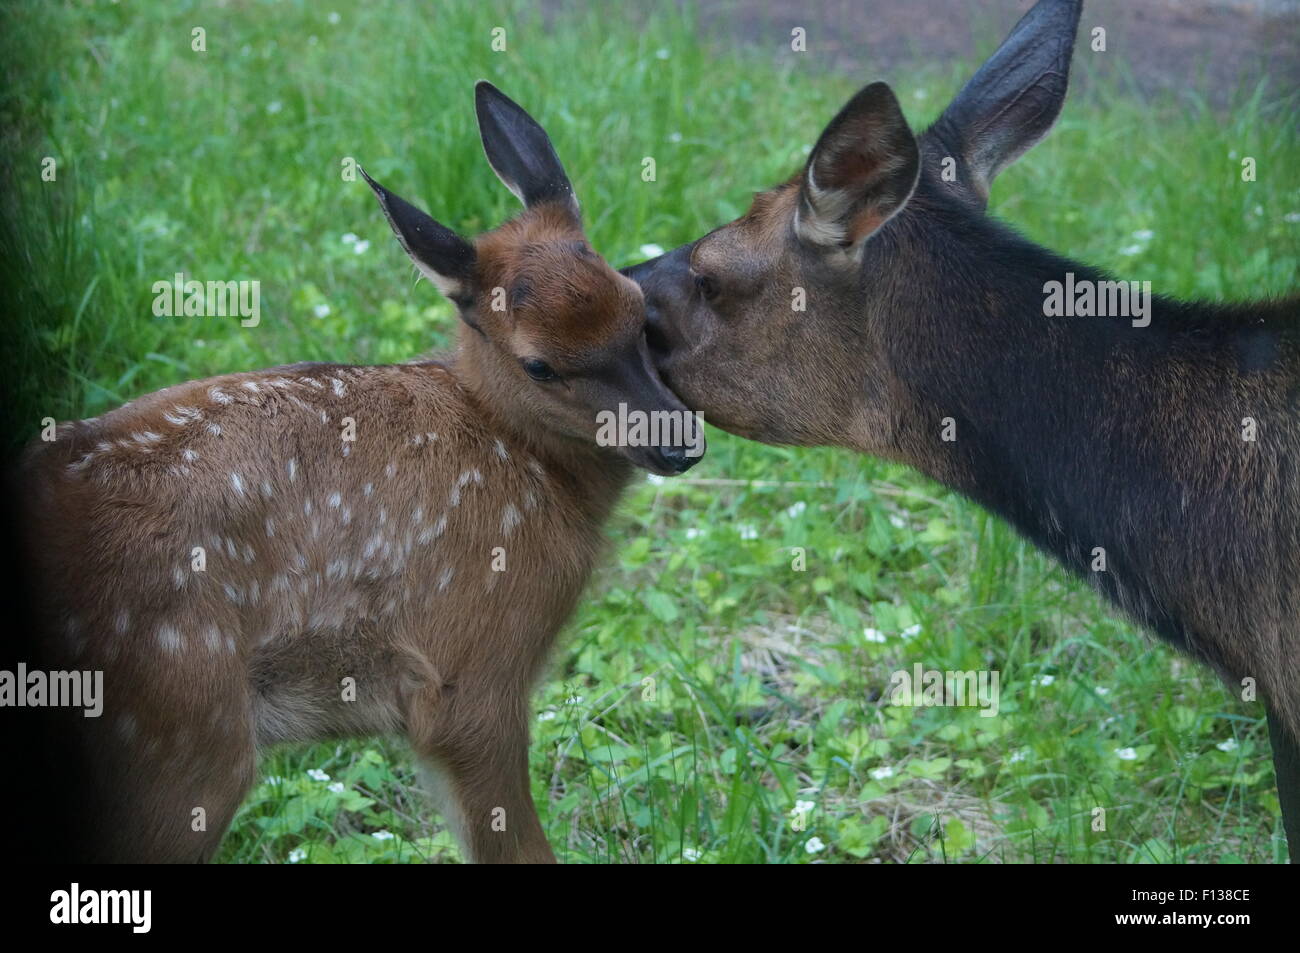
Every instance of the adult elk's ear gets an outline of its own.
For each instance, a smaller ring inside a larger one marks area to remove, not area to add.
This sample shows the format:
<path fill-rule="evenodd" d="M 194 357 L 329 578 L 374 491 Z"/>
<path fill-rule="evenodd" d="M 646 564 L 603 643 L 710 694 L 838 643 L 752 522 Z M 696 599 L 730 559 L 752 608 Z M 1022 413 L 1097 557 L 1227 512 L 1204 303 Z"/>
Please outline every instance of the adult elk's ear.
<path fill-rule="evenodd" d="M 377 183 L 363 169 L 361 173 L 374 192 L 389 223 L 402 246 L 420 271 L 447 297 L 464 309 L 473 300 L 473 276 L 476 254 L 472 245 L 425 213 Z"/>
<path fill-rule="evenodd" d="M 924 137 L 928 154 L 957 159 L 955 184 L 978 206 L 986 206 L 991 183 L 998 174 L 1046 135 L 1060 114 L 1067 90 L 1073 48 L 1083 0 L 1041 0 L 1020 19 L 999 48 L 964 86 Z M 927 148 L 933 139 L 934 149 Z"/>
<path fill-rule="evenodd" d="M 795 223 L 796 232 L 802 240 L 814 245 L 852 249 L 860 245 L 906 204 L 916 185 L 919 174 L 919 147 L 888 84 L 878 82 L 861 89 L 828 125 L 813 148 L 802 177 Z"/>
<path fill-rule="evenodd" d="M 529 208 L 541 202 L 558 202 L 577 216 L 579 205 L 569 180 L 546 132 L 525 110 L 487 81 L 479 81 L 475 88 L 476 111 L 483 147 L 490 166 L 505 186 Z"/>

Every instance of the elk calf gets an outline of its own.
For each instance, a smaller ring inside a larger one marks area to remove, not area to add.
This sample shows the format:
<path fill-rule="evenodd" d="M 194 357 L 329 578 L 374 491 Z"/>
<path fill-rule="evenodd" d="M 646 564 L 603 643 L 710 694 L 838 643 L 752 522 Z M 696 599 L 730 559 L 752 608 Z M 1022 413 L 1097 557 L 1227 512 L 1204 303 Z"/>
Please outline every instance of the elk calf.
<path fill-rule="evenodd" d="M 572 189 L 546 134 L 521 108 L 484 82 L 475 97 L 483 144 L 494 171 L 527 207 L 517 218 L 469 243 L 368 178 L 393 229 L 415 264 L 457 305 L 463 324 L 455 356 L 392 366 L 302 364 L 185 383 L 141 398 L 98 419 L 63 424 L 54 443 L 31 447 L 26 457 L 27 549 L 36 571 L 38 609 L 51 660 L 105 671 L 105 717 L 66 721 L 67 753 L 86 766 L 85 860 L 198 861 L 210 858 L 254 777 L 258 750 L 272 743 L 403 732 L 428 770 L 449 822 L 474 861 L 554 861 L 530 797 L 527 756 L 530 685 L 594 566 L 605 521 L 637 465 L 659 474 L 683 472 L 703 450 L 693 420 L 655 373 L 645 344 L 641 292 L 590 250 Z M 597 416 L 622 404 L 642 413 L 671 412 L 684 422 L 677 440 L 636 447 L 599 446 Z"/>

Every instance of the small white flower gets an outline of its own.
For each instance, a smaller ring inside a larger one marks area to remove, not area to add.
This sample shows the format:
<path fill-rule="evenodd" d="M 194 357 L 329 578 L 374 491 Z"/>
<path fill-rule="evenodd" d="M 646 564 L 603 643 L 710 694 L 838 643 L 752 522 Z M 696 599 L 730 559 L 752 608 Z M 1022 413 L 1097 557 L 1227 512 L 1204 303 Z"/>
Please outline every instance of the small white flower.
<path fill-rule="evenodd" d="M 676 131 L 669 134 L 668 138 L 669 142 L 675 143 L 679 143 L 682 141 L 683 137 L 681 133 Z"/>
<path fill-rule="evenodd" d="M 270 114 L 276 114 L 282 111 L 283 106 L 281 102 L 277 100 L 274 100 L 266 104 L 266 111 Z"/>
<path fill-rule="evenodd" d="M 1124 748 L 1114 749 L 1114 753 L 1120 760 L 1127 761 L 1137 760 L 1137 751 L 1131 747 Z"/>
<path fill-rule="evenodd" d="M 313 313 L 317 319 L 327 317 L 331 312 L 330 306 L 324 303 L 313 306 Z"/>
<path fill-rule="evenodd" d="M 1217 744 L 1215 748 L 1226 753 L 1236 750 L 1239 746 L 1237 740 L 1234 738 L 1230 738 Z"/>
<path fill-rule="evenodd" d="M 341 782 L 333 782 L 327 786 L 327 790 L 333 793 L 340 794 L 344 793 L 345 789 L 345 785 Z"/>
<path fill-rule="evenodd" d="M 900 634 L 905 639 L 910 639 L 914 638 L 922 632 L 922 625 L 917 623 L 902 630 Z"/>
<path fill-rule="evenodd" d="M 1095 691 L 1098 695 L 1102 696 L 1106 696 L 1110 693 L 1110 689 L 1106 687 L 1102 686 L 1096 686 Z"/>
<path fill-rule="evenodd" d="M 538 714 L 538 721 L 548 721 L 553 720 L 557 717 L 557 713 L 553 710 L 544 710 Z"/>
<path fill-rule="evenodd" d="M 656 58 L 663 60 L 669 59 L 670 55 L 670 51 L 666 48 L 661 48 L 655 51 Z"/>
<path fill-rule="evenodd" d="M 329 775 L 324 771 L 320 769 L 309 769 L 307 772 L 308 776 L 317 781 L 327 781 L 331 780 Z"/>
<path fill-rule="evenodd" d="M 751 525 L 747 525 L 738 526 L 738 531 L 739 535 L 742 540 L 753 540 L 759 538 L 759 533 L 757 529 Z"/>
<path fill-rule="evenodd" d="M 876 643 L 882 643 L 886 641 L 886 636 L 882 631 L 867 626 L 863 631 L 863 636 L 866 641 Z"/>
<path fill-rule="evenodd" d="M 887 765 L 869 771 L 870 776 L 875 780 L 883 780 L 894 776 L 895 772 L 893 767 Z"/>
<path fill-rule="evenodd" d="M 786 515 L 791 519 L 795 519 L 805 512 L 807 505 L 805 501 L 798 501 L 785 510 Z"/>
<path fill-rule="evenodd" d="M 1032 683 L 1036 686 L 1046 687 L 1052 685 L 1055 679 L 1053 675 L 1047 674 L 1037 676 L 1032 679 Z"/>
<path fill-rule="evenodd" d="M 656 485 L 660 485 L 666 482 L 666 477 L 652 473 L 648 473 L 646 477 L 647 482 Z"/>
<path fill-rule="evenodd" d="M 888 519 L 891 525 L 892 526 L 897 529 L 905 529 L 908 524 L 904 519 L 896 515 L 891 515 Z"/>
<path fill-rule="evenodd" d="M 350 232 L 342 235 L 340 240 L 345 244 L 355 244 L 358 240 L 358 236 Z"/>
<path fill-rule="evenodd" d="M 569 697 L 565 700 L 565 704 L 574 705 L 582 704 L 585 700 L 583 696 L 579 695 L 574 695 Z"/>
<path fill-rule="evenodd" d="M 1142 229 L 1133 232 L 1131 236 L 1139 241 L 1150 241 L 1154 236 L 1154 231 L 1149 229 Z"/>
<path fill-rule="evenodd" d="M 1031 754 L 1030 749 L 1026 748 L 1021 748 L 1010 755 L 1008 759 L 1009 763 L 1016 763 L 1027 760 Z"/>
<path fill-rule="evenodd" d="M 1257 204 L 1254 209 L 1254 214 L 1257 216 L 1262 216 L 1264 213 L 1264 209 L 1262 205 Z"/>
<path fill-rule="evenodd" d="M 341 20 L 340 14 L 336 12 L 330 12 L 327 17 L 327 21 L 332 25 L 337 25 Z"/>
<path fill-rule="evenodd" d="M 1283 220 L 1288 223 L 1300 223 L 1300 212 L 1291 212 L 1283 216 Z"/>
<path fill-rule="evenodd" d="M 646 258 L 654 258 L 664 255 L 664 249 L 660 245 L 653 243 L 642 244 L 639 248 L 639 253 Z"/>
<path fill-rule="evenodd" d="M 1233 149 L 1235 150 L 1231 150 L 1228 154 L 1228 158 L 1233 160 L 1237 159 L 1238 155 L 1237 150 Z"/>
<path fill-rule="evenodd" d="M 826 846 L 820 838 L 813 836 L 805 844 L 805 851 L 810 854 L 818 853 L 824 850 Z"/>
<path fill-rule="evenodd" d="M 295 848 L 288 854 L 288 863 L 299 863 L 306 859 L 307 854 L 304 848 Z"/>
<path fill-rule="evenodd" d="M 381 841 L 393 839 L 396 836 L 391 832 L 387 830 L 381 830 L 372 833 L 372 837 L 377 840 L 381 840 Z"/>
<path fill-rule="evenodd" d="M 703 530 L 695 527 L 688 527 L 685 532 L 686 539 L 693 539 L 697 538 L 703 534 Z"/>
<path fill-rule="evenodd" d="M 791 817 L 796 817 L 800 815 L 810 813 L 815 807 L 815 802 L 803 800 L 796 800 L 795 806 L 790 813 Z"/>
<path fill-rule="evenodd" d="M 282 784 L 284 779 L 279 776 L 268 776 L 264 779 L 264 783 L 274 786 Z"/>
<path fill-rule="evenodd" d="M 1133 256 L 1143 252 L 1143 246 L 1139 244 L 1134 244 L 1119 249 L 1119 254 L 1126 256 Z"/>
<path fill-rule="evenodd" d="M 369 240 L 359 240 L 354 243 L 353 248 L 354 252 L 359 255 L 365 253 L 369 248 L 371 244 Z"/>
<path fill-rule="evenodd" d="M 690 862 L 694 862 L 699 860 L 701 853 L 697 848 L 682 848 L 681 854 L 683 859 Z"/>

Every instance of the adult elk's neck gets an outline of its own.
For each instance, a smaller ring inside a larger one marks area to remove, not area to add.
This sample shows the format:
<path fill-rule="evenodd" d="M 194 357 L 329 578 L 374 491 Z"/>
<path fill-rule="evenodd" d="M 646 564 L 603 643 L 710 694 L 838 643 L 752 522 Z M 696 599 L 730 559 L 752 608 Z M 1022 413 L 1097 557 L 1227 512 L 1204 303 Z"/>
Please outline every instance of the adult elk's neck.
<path fill-rule="evenodd" d="M 1300 504 L 1293 467 L 1300 466 L 1300 311 L 1297 300 L 1237 306 L 1190 304 L 1156 296 L 1123 314 L 1087 315 L 1081 288 L 1109 276 L 1046 251 L 983 216 L 958 215 L 941 236 L 915 234 L 905 222 L 875 254 L 910 257 L 912 287 L 898 287 L 877 320 L 898 412 L 888 453 L 967 495 L 1004 518 L 1168 639 L 1186 643 L 1197 597 L 1171 578 L 1202 579 L 1226 562 L 1241 578 L 1220 578 L 1210 585 L 1251 587 L 1247 569 L 1266 575 L 1282 561 L 1274 521 Z M 1074 287 L 1075 314 L 1044 313 L 1051 281 Z M 1098 553 L 1104 553 L 1106 572 L 1096 571 Z M 905 246 L 925 241 L 925 252 Z"/>

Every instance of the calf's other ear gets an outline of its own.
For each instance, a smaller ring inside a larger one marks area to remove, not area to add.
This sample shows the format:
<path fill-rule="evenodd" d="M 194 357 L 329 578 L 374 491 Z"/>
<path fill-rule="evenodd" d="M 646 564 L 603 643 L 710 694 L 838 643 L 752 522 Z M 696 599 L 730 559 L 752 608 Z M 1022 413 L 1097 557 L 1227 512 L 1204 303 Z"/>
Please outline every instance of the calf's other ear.
<path fill-rule="evenodd" d="M 447 297 L 462 307 L 468 306 L 473 300 L 473 277 L 476 255 L 473 246 L 454 232 L 373 180 L 363 169 L 361 173 L 374 192 L 389 223 L 402 246 L 419 270 Z"/>
<path fill-rule="evenodd" d="M 482 143 L 488 162 L 503 184 L 528 207 L 547 201 L 558 202 L 577 216 L 579 205 L 569 180 L 545 130 L 520 106 L 487 81 L 478 81 L 475 90 L 476 111 Z"/>

